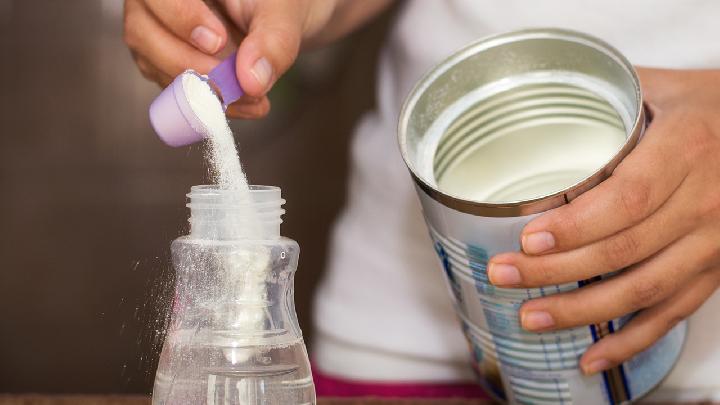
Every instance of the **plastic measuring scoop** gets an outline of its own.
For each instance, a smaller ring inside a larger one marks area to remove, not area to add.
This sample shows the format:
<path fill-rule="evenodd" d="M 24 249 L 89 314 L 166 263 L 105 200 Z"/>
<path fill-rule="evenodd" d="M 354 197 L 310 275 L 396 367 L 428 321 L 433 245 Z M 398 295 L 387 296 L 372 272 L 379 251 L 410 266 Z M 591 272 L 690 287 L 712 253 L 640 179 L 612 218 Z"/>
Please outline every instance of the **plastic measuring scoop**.
<path fill-rule="evenodd" d="M 149 114 L 152 126 L 159 138 L 169 146 L 177 147 L 192 144 L 205 138 L 204 126 L 200 120 L 193 111 L 185 95 L 182 78 L 184 74 L 194 74 L 202 79 L 210 82 L 211 86 L 221 100 L 224 108 L 238 100 L 244 93 L 237 79 L 235 68 L 236 53 L 233 53 L 219 64 L 205 77 L 192 70 L 188 70 L 174 79 L 172 83 L 161 92 L 150 105 Z"/>

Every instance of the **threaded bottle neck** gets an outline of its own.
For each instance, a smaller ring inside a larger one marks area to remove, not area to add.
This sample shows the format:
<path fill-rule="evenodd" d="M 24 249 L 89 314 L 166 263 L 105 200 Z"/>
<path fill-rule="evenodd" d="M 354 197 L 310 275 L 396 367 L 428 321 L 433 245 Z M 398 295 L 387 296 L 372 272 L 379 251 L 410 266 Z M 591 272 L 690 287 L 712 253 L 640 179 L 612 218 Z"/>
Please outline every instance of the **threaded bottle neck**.
<path fill-rule="evenodd" d="M 190 237 L 194 239 L 215 240 L 258 239 L 275 239 L 280 237 L 281 216 L 285 212 L 282 206 L 285 202 L 281 197 L 281 188 L 270 186 L 250 186 L 250 190 L 232 190 L 220 189 L 215 185 L 192 186 L 190 193 L 186 195 L 189 199 L 187 206 L 190 210 Z"/>

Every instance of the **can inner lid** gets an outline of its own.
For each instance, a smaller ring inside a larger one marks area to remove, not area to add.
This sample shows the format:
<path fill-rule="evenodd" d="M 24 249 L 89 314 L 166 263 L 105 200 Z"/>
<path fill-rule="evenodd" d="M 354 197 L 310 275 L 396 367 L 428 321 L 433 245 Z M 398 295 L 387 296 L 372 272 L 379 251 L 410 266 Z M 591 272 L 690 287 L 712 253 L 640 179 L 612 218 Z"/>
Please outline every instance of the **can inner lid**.
<path fill-rule="evenodd" d="M 493 203 L 504 203 L 528 200 L 555 193 L 579 183 L 610 161 L 623 145 L 626 138 L 625 121 L 608 100 L 593 91 L 554 77 L 551 81 L 521 84 L 489 96 L 463 97 L 445 111 L 428 131 L 440 131 L 427 137 L 437 141 L 437 145 L 424 145 L 433 149 L 432 162 L 423 163 L 432 166 L 427 176 L 440 191 L 465 199 Z"/>

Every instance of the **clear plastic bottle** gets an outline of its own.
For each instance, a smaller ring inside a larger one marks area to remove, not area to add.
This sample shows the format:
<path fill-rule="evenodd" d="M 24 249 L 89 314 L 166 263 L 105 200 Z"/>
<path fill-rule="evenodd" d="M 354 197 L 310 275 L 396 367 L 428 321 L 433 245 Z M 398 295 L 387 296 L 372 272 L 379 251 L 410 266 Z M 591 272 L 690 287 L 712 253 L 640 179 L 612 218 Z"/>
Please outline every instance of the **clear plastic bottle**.
<path fill-rule="evenodd" d="M 214 186 L 194 186 L 189 196 L 191 234 L 176 239 L 172 244 L 173 264 L 178 275 L 171 321 L 158 366 L 153 393 L 153 404 L 262 404 L 274 405 L 315 404 L 315 393 L 307 354 L 294 307 L 293 279 L 298 261 L 299 247 L 295 241 L 280 236 L 281 216 L 284 212 L 279 187 L 253 186 L 249 194 L 219 189 Z"/>

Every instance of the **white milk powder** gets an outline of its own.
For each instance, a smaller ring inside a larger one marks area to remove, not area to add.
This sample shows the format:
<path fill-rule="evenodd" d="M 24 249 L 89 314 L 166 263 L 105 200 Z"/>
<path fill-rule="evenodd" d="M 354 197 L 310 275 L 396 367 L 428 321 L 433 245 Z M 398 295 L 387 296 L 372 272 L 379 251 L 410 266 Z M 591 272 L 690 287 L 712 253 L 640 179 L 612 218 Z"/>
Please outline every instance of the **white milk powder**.
<path fill-rule="evenodd" d="M 228 123 L 221 103 L 209 84 L 193 73 L 184 73 L 182 82 L 185 94 L 193 111 L 206 127 L 205 130 L 210 146 L 206 157 L 210 163 L 213 177 L 221 189 L 229 189 L 236 190 L 247 199 L 248 182 L 242 169 L 234 141 L 233 135 Z"/>
<path fill-rule="evenodd" d="M 212 175 L 221 190 L 232 190 L 231 204 L 238 204 L 237 218 L 228 218 L 224 226 L 250 227 L 250 232 L 261 228 L 254 208 L 244 202 L 250 202 L 250 190 L 238 156 L 232 132 L 229 126 L 222 105 L 209 84 L 197 75 L 190 73 L 183 73 L 184 91 L 190 105 L 196 115 L 205 126 L 209 146 L 206 155 L 211 167 Z M 245 303 L 234 310 L 223 309 L 213 315 L 217 317 L 226 317 L 221 322 L 228 324 L 238 332 L 250 332 L 262 329 L 264 322 L 264 306 L 266 302 L 265 280 L 269 266 L 269 252 L 262 246 L 251 244 L 244 244 L 232 253 L 222 256 L 221 268 L 225 271 L 222 288 L 237 302 Z M 251 355 L 250 351 L 243 353 L 236 350 L 225 354 L 234 358 Z M 247 232 L 231 231 L 232 235 L 248 234 Z"/>

